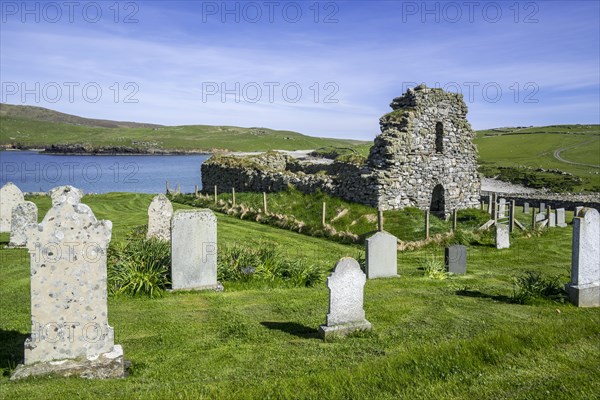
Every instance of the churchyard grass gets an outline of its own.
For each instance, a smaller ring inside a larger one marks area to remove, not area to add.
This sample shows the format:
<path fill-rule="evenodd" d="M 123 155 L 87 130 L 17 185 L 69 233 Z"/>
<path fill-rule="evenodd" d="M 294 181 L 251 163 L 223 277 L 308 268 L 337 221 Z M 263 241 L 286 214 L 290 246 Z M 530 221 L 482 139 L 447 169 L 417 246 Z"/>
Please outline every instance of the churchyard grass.
<path fill-rule="evenodd" d="M 30 330 L 29 287 L 29 262 L 26 250 L 0 249 L 0 366 L 4 373 L 0 380 L 0 398 L 194 398 L 326 398 L 437 399 L 460 398 L 495 399 L 593 399 L 600 390 L 600 311 L 542 299 L 532 304 L 515 304 L 512 297 L 516 277 L 533 270 L 548 277 L 558 275 L 564 284 L 569 280 L 572 226 L 562 229 L 556 228 L 532 237 L 515 233 L 509 249 L 498 251 L 490 244 L 467 246 L 467 275 L 451 275 L 445 280 L 430 279 L 423 274 L 423 259 L 434 256 L 443 257 L 443 248 L 435 245 L 398 253 L 398 278 L 368 280 L 365 289 L 365 316 L 373 325 L 373 331 L 325 343 L 318 338 L 317 329 L 324 322 L 328 298 L 326 286 L 283 288 L 225 285 L 225 292 L 177 292 L 154 298 L 109 297 L 109 321 L 115 329 L 115 342 L 123 345 L 125 357 L 133 363 L 127 379 L 106 381 L 71 378 L 41 378 L 10 382 L 7 378 L 22 354 L 24 340 Z M 340 256 L 356 256 L 362 247 L 337 243 L 218 214 L 218 242 L 223 245 L 248 244 L 261 240 L 270 240 L 299 259 L 318 265 L 328 273 Z M 120 242 L 133 226 L 145 224 L 151 196 L 119 193 L 84 197 L 82 203 L 89 204 L 98 218 L 113 220 L 113 241 Z M 34 197 L 42 218 L 49 206 L 48 198 Z M 3 246 L 8 242 L 8 234 L 1 234 L 0 241 Z M 571 221 L 573 212 L 567 212 L 567 222 Z M 175 203 L 175 209 L 187 208 Z"/>

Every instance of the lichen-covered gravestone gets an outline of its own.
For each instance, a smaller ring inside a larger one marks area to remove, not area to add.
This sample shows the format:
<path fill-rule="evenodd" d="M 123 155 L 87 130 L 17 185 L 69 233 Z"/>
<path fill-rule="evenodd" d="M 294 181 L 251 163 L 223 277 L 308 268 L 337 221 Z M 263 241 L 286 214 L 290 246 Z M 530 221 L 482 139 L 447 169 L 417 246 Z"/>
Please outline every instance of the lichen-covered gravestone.
<path fill-rule="evenodd" d="M 69 185 L 62 186 L 56 187 L 50 190 L 49 193 L 52 203 L 52 207 L 63 203 L 74 204 L 79 204 L 84 194 L 82 190 Z"/>
<path fill-rule="evenodd" d="M 510 248 L 510 234 L 508 225 L 500 224 L 496 224 L 495 239 L 497 249 L 505 249 Z"/>
<path fill-rule="evenodd" d="M 371 279 L 383 277 L 392 277 L 397 276 L 397 237 L 381 230 L 366 240 L 366 270 L 367 278 Z"/>
<path fill-rule="evenodd" d="M 20 247 L 25 246 L 27 242 L 26 227 L 31 224 L 37 223 L 38 212 L 37 206 L 32 202 L 28 201 L 24 201 L 13 208 L 12 213 L 11 229 L 9 247 Z"/>
<path fill-rule="evenodd" d="M 0 190 L 0 232 L 11 232 L 12 212 L 13 208 L 24 201 L 24 196 L 20 189 L 16 185 L 11 182 L 7 182 Z"/>
<path fill-rule="evenodd" d="M 596 209 L 588 208 L 583 208 L 576 216 L 573 221 L 572 261 L 571 274 L 571 282 L 565 286 L 572 303 L 579 307 L 600 307 L 600 214 Z"/>
<path fill-rule="evenodd" d="M 17 367 L 11 379 L 18 379 L 34 375 L 57 374 L 63 376 L 77 376 L 89 378 L 108 378 L 123 377 L 125 373 L 122 347 L 114 344 L 114 330 L 108 323 L 107 312 L 107 248 L 111 238 L 112 225 L 111 221 L 98 221 L 89 207 L 76 201 L 74 197 L 65 196 L 64 202 L 53 205 L 40 224 L 30 224 L 26 230 L 31 267 L 31 318 L 32 328 L 30 337 L 25 341 L 24 364 Z"/>
<path fill-rule="evenodd" d="M 563 208 L 558 208 L 556 211 L 556 225 L 559 227 L 566 227 L 567 225 L 565 219 L 565 209 Z"/>
<path fill-rule="evenodd" d="M 154 197 L 148 209 L 148 227 L 147 238 L 151 238 L 153 237 L 165 241 L 169 241 L 171 238 L 171 221 L 173 214 L 173 207 L 167 196 L 160 194 Z"/>
<path fill-rule="evenodd" d="M 454 245 L 445 248 L 445 262 L 446 268 L 449 273 L 458 274 L 466 274 L 466 246 L 460 245 Z"/>
<path fill-rule="evenodd" d="M 222 290 L 222 286 L 217 281 L 217 221 L 213 211 L 206 209 L 199 210 L 180 210 L 175 213 L 172 220 L 172 232 L 171 239 L 172 259 L 171 270 L 173 290 Z"/>
<path fill-rule="evenodd" d="M 364 286 L 366 282 L 366 277 L 356 260 L 349 257 L 345 257 L 338 261 L 334 270 L 328 278 L 327 283 L 329 290 L 329 311 L 326 317 L 326 324 L 320 326 L 319 331 L 320 335 L 325 339 L 334 337 L 343 336 L 358 330 L 371 330 L 371 324 L 365 318 L 365 312 L 363 307 L 364 293 Z"/>

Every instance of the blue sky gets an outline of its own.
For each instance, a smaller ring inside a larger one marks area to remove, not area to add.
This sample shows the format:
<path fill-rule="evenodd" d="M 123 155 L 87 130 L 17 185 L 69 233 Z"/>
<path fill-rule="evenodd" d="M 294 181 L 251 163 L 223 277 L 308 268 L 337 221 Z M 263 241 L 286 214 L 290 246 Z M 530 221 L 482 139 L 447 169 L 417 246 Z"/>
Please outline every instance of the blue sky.
<path fill-rule="evenodd" d="M 3 103 L 36 105 L 87 117 L 148 122 L 173 125 L 196 124 L 255 126 L 293 130 L 312 135 L 371 140 L 379 131 L 378 118 L 389 110 L 389 102 L 417 82 L 463 93 L 469 109 L 468 117 L 475 130 L 496 127 L 600 122 L 600 1 L 497 1 L 451 2 L 372 1 L 324 2 L 308 1 L 205 2 L 121 1 L 116 8 L 114 1 L 28 2 L 2 0 L 0 65 Z"/>

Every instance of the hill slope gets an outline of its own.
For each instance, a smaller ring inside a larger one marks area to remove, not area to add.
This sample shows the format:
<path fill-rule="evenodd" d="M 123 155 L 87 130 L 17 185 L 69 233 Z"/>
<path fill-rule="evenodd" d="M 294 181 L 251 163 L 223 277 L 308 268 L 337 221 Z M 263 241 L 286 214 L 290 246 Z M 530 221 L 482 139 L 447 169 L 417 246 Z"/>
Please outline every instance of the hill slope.
<path fill-rule="evenodd" d="M 301 150 L 312 149 L 328 146 L 347 147 L 365 143 L 360 141 L 310 137 L 297 132 L 276 130 L 264 128 L 246 128 L 231 126 L 192 125 L 180 126 L 168 126 L 90 119 L 64 114 L 38 107 L 8 105 L 3 103 L 0 107 L 0 144 L 6 147 L 29 148 L 47 148 L 53 145 L 86 145 L 90 148 L 96 148 L 101 146 L 126 148 L 143 152 L 154 150 L 211 151 L 218 149 L 236 151 L 264 151 L 276 149 L 289 150 Z"/>

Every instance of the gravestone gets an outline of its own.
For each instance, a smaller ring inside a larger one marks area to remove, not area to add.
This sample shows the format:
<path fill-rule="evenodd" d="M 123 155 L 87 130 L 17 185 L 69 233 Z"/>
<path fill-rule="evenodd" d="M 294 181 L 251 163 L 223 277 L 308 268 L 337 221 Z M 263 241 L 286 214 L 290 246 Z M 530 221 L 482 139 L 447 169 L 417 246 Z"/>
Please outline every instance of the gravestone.
<path fill-rule="evenodd" d="M 24 196 L 20 189 L 16 185 L 11 182 L 7 182 L 0 190 L 0 232 L 11 232 L 12 211 L 14 207 L 23 202 L 24 202 Z"/>
<path fill-rule="evenodd" d="M 334 270 L 327 279 L 327 284 L 329 291 L 329 311 L 326 317 L 326 324 L 320 326 L 319 333 L 325 340 L 334 337 L 341 337 L 358 330 L 370 330 L 372 326 L 365 318 L 365 312 L 363 308 L 364 294 L 364 286 L 366 282 L 366 277 L 356 260 L 350 257 L 346 257 L 339 260 Z"/>
<path fill-rule="evenodd" d="M 540 212 L 535 215 L 535 219 L 537 223 L 538 222 L 542 221 L 546 219 L 546 214 Z"/>
<path fill-rule="evenodd" d="M 506 199 L 502 198 L 500 199 L 499 200 L 499 206 L 498 211 L 499 209 L 498 217 L 500 217 L 501 218 L 506 216 Z"/>
<path fill-rule="evenodd" d="M 554 212 L 550 212 L 550 213 L 548 216 L 548 226 L 551 227 L 556 227 L 556 215 Z"/>
<path fill-rule="evenodd" d="M 171 270 L 173 290 L 222 290 L 222 286 L 217 281 L 217 221 L 213 211 L 206 209 L 198 210 L 180 210 L 175 213 L 172 220 L 171 246 L 172 252 L 172 265 Z"/>
<path fill-rule="evenodd" d="M 539 210 L 540 213 L 545 213 L 546 209 L 546 207 L 545 203 L 540 203 Z"/>
<path fill-rule="evenodd" d="M 466 274 L 466 246 L 460 245 L 454 245 L 445 248 L 445 263 L 446 269 L 449 273 L 458 274 Z"/>
<path fill-rule="evenodd" d="M 30 337 L 25 341 L 24 364 L 17 367 L 11 379 L 18 379 L 34 375 L 53 374 L 91 378 L 110 378 L 123 377 L 125 372 L 122 347 L 114 344 L 114 330 L 108 323 L 107 312 L 107 248 L 111 238 L 112 225 L 111 221 L 98 221 L 89 206 L 73 201 L 66 201 L 52 206 L 41 223 L 28 225 L 26 229 L 27 247 L 30 253 L 31 273 L 31 318 L 32 328 Z"/>
<path fill-rule="evenodd" d="M 392 277 L 397 276 L 397 238 L 394 236 L 384 231 L 382 231 L 375 234 L 366 240 L 366 274 L 368 279 L 384 277 Z"/>
<path fill-rule="evenodd" d="M 147 238 L 156 238 L 160 240 L 167 241 L 171 240 L 171 221 L 173 214 L 173 207 L 167 196 L 160 194 L 154 197 L 148 209 L 148 225 Z"/>
<path fill-rule="evenodd" d="M 559 227 L 566 227 L 567 225 L 565 221 L 565 209 L 563 208 L 559 208 L 557 209 L 556 210 L 556 225 Z"/>
<path fill-rule="evenodd" d="M 525 202 L 523 206 L 523 213 L 525 214 L 529 214 L 530 212 L 530 207 L 529 203 Z"/>
<path fill-rule="evenodd" d="M 26 231 L 26 227 L 31 224 L 37 223 L 38 211 L 37 206 L 32 202 L 28 201 L 24 201 L 13 208 L 12 213 L 11 227 L 9 247 L 20 247 L 25 246 L 27 242 Z"/>
<path fill-rule="evenodd" d="M 575 217 L 573 221 L 572 259 L 571 276 L 571 282 L 565 287 L 572 303 L 579 307 L 600 307 L 600 214 L 596 209 L 590 208 L 583 208 Z"/>
<path fill-rule="evenodd" d="M 502 224 L 496 224 L 495 239 L 497 249 L 505 249 L 510 248 L 510 239 L 509 226 Z"/>
<path fill-rule="evenodd" d="M 56 187 L 50 190 L 49 193 L 52 203 L 52 207 L 63 203 L 75 204 L 79 204 L 84 194 L 82 190 L 69 185 Z"/>

